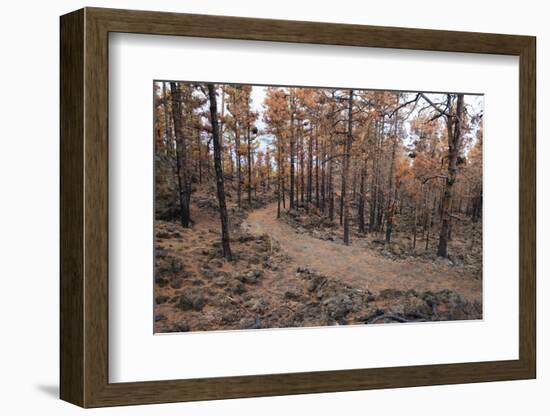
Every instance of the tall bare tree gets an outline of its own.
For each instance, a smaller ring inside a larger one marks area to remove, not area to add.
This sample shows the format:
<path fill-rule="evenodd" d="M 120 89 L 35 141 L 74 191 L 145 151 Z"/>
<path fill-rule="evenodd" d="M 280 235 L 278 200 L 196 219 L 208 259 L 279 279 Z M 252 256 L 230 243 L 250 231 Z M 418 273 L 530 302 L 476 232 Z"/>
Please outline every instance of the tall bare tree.
<path fill-rule="evenodd" d="M 442 220 L 437 255 L 443 257 L 448 257 L 448 252 L 447 248 L 449 235 L 451 224 L 451 203 L 453 196 L 453 191 L 457 176 L 457 160 L 462 144 L 462 128 L 464 112 L 464 94 L 457 94 L 454 108 L 452 104 L 453 97 L 450 93 L 447 98 L 448 102 L 447 108 L 450 110 L 445 111 L 435 107 L 438 111 L 442 112 L 446 120 L 448 148 L 447 177 L 445 183 L 445 189 L 442 202 Z"/>
<path fill-rule="evenodd" d="M 184 112 L 182 92 L 178 83 L 174 82 L 170 82 L 172 105 L 172 117 L 174 122 L 174 126 L 176 142 L 176 163 L 178 190 L 180 207 L 180 220 L 183 227 L 189 227 L 191 219 L 190 214 L 190 207 L 191 185 L 188 172 L 187 153 L 187 143 L 183 118 L 183 112 Z"/>
<path fill-rule="evenodd" d="M 350 163 L 353 138 L 352 125 L 353 127 L 353 103 L 354 89 L 349 89 L 348 106 L 347 131 L 346 136 L 344 154 L 343 173 L 342 177 L 343 181 L 342 187 L 343 213 L 344 241 L 346 245 L 350 245 L 349 219 L 350 221 L 350 198 L 349 194 L 350 176 Z"/>
<path fill-rule="evenodd" d="M 210 105 L 210 115 L 212 131 L 212 137 L 214 158 L 214 162 L 216 177 L 217 196 L 218 200 L 221 224 L 222 236 L 222 244 L 223 256 L 228 260 L 232 260 L 232 255 L 230 245 L 229 225 L 226 205 L 223 173 L 221 161 L 221 150 L 217 109 L 217 101 L 215 87 L 213 84 L 207 84 L 208 94 Z"/>

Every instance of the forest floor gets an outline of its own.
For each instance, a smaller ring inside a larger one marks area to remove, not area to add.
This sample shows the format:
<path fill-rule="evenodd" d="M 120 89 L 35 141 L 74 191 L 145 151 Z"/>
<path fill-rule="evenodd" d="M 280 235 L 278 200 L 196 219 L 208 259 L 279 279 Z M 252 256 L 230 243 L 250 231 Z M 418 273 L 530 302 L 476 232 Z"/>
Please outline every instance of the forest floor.
<path fill-rule="evenodd" d="M 174 332 L 295 327 L 372 323 L 480 319 L 482 310 L 480 267 L 440 258 L 407 256 L 401 251 L 398 256 L 376 249 L 372 239 L 354 239 L 350 246 L 306 233 L 303 228 L 276 217 L 276 204 L 259 204 L 249 211 L 239 210 L 230 203 L 231 243 L 234 261 L 226 261 L 221 255 L 218 215 L 212 197 L 203 197 L 192 205 L 193 227 L 186 229 L 174 222 L 156 220 L 155 225 L 156 243 L 154 332 Z"/>
<path fill-rule="evenodd" d="M 481 289 L 481 279 L 473 273 L 464 273 L 464 269 L 455 267 L 450 260 L 435 257 L 434 261 L 420 261 L 413 256 L 391 259 L 374 250 L 366 248 L 363 244 L 352 244 L 348 246 L 331 241 L 326 241 L 300 232 L 276 218 L 276 203 L 252 212 L 243 225 L 256 235 L 269 234 L 278 242 L 285 251 L 292 254 L 293 261 L 297 264 L 329 276 L 336 277 L 350 285 L 367 288 L 372 292 L 377 293 L 390 287 L 398 290 L 436 291 L 450 289 L 469 301 L 480 301 Z"/>

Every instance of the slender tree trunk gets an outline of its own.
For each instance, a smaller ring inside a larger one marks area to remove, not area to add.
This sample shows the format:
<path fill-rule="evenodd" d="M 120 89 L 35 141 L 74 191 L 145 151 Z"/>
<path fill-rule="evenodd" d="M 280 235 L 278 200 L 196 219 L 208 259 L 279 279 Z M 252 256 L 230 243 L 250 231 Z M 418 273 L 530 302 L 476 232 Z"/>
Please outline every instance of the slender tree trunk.
<path fill-rule="evenodd" d="M 170 82 L 171 95 L 172 101 L 172 109 L 176 142 L 176 165 L 179 196 L 180 208 L 180 219 L 182 226 L 188 228 L 191 220 L 189 207 L 190 197 L 190 189 L 187 172 L 186 143 L 182 118 L 182 114 L 181 91 L 178 90 L 178 85 L 174 82 Z"/>
<path fill-rule="evenodd" d="M 330 152 L 329 163 L 328 182 L 329 212 L 329 217 L 330 221 L 334 221 L 334 183 L 333 179 L 334 163 L 333 159 L 334 157 L 334 141 L 332 136 L 330 136 Z"/>
<path fill-rule="evenodd" d="M 428 224 L 428 204 L 429 204 L 428 200 L 429 188 L 428 191 L 424 194 L 423 195 L 423 213 L 422 217 L 423 225 L 422 234 L 422 238 L 424 238 L 427 230 Z"/>
<path fill-rule="evenodd" d="M 268 193 L 271 189 L 271 153 L 268 153 L 269 157 L 266 156 L 266 169 L 267 183 L 266 190 Z"/>
<path fill-rule="evenodd" d="M 417 207 L 418 203 L 417 199 L 418 199 L 417 195 L 415 193 L 414 200 L 414 213 L 413 232 L 413 249 L 414 251 L 416 247 L 417 237 Z"/>
<path fill-rule="evenodd" d="M 165 137 L 164 141 L 166 146 L 168 147 L 168 143 L 172 142 L 171 141 L 170 127 L 169 112 L 168 101 L 167 97 L 166 82 L 163 82 L 162 94 L 163 98 L 163 109 L 164 121 L 163 119 L 164 125 L 164 133 Z"/>
<path fill-rule="evenodd" d="M 165 148 L 168 149 L 168 154 L 171 158 L 173 154 L 172 148 L 173 138 L 171 128 L 171 123 L 170 116 L 168 99 L 167 95 L 166 82 L 163 82 L 162 95 L 163 93 L 164 132 L 164 136 Z M 179 174 L 171 162 L 173 174 L 175 178 L 175 182 L 178 183 L 177 178 Z M 177 201 L 179 204 L 180 189 L 178 187 Z"/>
<path fill-rule="evenodd" d="M 376 151 L 373 159 L 372 168 L 372 172 L 370 196 L 369 222 L 369 226 L 368 228 L 369 232 L 373 232 L 375 229 L 375 224 L 377 204 L 376 176 L 376 165 L 377 153 Z"/>
<path fill-rule="evenodd" d="M 427 251 L 429 248 L 430 231 L 432 226 L 433 208 L 431 204 L 431 200 L 429 199 L 433 198 L 433 192 L 431 188 L 428 191 L 426 198 L 426 226 L 425 224 L 426 231 L 426 235 L 425 250 Z"/>
<path fill-rule="evenodd" d="M 229 163 L 230 176 L 233 181 L 234 178 L 234 167 L 233 158 L 232 145 L 229 139 L 228 142 L 228 146 L 227 144 L 228 149 Z"/>
<path fill-rule="evenodd" d="M 385 197 L 384 192 L 382 178 L 382 166 L 381 159 L 383 156 L 383 143 L 385 135 L 385 120 L 382 118 L 380 125 L 377 168 L 377 181 L 376 185 L 377 193 L 377 214 L 375 226 L 375 230 L 379 233 L 383 232 L 383 225 L 385 212 L 384 205 L 385 207 L 384 201 Z"/>
<path fill-rule="evenodd" d="M 228 260 L 232 260 L 232 255 L 230 247 L 229 225 L 225 198 L 223 172 L 221 164 L 221 149 L 219 135 L 219 130 L 217 110 L 217 105 L 215 88 L 213 84 L 207 84 L 210 106 L 210 111 L 212 130 L 212 137 L 217 190 L 217 194 L 219 206 L 221 224 L 222 244 L 223 256 Z"/>
<path fill-rule="evenodd" d="M 210 150 L 209 143 L 208 141 L 206 144 L 205 154 L 207 155 L 205 166 L 206 164 L 206 170 L 205 168 L 206 173 L 210 173 L 211 171 L 211 167 L 209 162 L 208 155 L 210 154 Z"/>
<path fill-rule="evenodd" d="M 290 173 L 290 182 L 289 197 L 290 201 L 289 205 L 290 209 L 295 209 L 295 202 L 294 198 L 295 194 L 295 142 L 294 117 L 294 106 L 293 97 L 291 93 L 290 102 L 291 100 L 290 111 Z"/>
<path fill-rule="evenodd" d="M 348 117 L 348 128 L 345 146 L 344 162 L 343 169 L 344 173 L 343 177 L 344 183 L 342 187 L 343 195 L 343 212 L 344 240 L 345 245 L 350 245 L 349 220 L 349 195 L 346 194 L 348 190 L 347 189 L 350 177 L 350 164 L 352 143 L 353 139 L 352 130 L 352 118 L 353 96 L 353 90 L 349 90 Z"/>
<path fill-rule="evenodd" d="M 221 116 L 219 126 L 220 124 L 219 133 L 219 138 L 221 153 L 221 160 L 222 172 L 224 169 L 224 161 L 225 157 L 224 150 L 224 132 L 225 110 L 225 88 L 222 87 L 221 90 L 222 95 L 221 96 L 221 111 L 220 109 Z"/>
<path fill-rule="evenodd" d="M 318 141 L 319 139 L 318 134 L 318 130 L 317 129 L 317 133 L 315 136 L 315 156 L 316 154 L 315 161 L 315 184 L 316 194 L 315 198 L 316 202 L 316 208 L 320 209 L 320 192 L 319 185 L 320 187 L 319 176 L 320 165 L 319 158 L 319 145 Z"/>
<path fill-rule="evenodd" d="M 281 181 L 282 191 L 282 201 L 283 209 L 286 209 L 286 202 L 285 185 L 285 180 L 284 171 L 283 169 Z"/>
<path fill-rule="evenodd" d="M 326 162 L 325 160 L 327 156 L 326 153 L 326 141 L 324 136 L 322 140 L 321 161 L 320 165 L 321 171 L 321 176 L 320 180 L 321 186 L 321 191 L 320 189 L 321 194 L 320 199 L 321 197 L 320 207 L 325 214 L 326 202 Z"/>
<path fill-rule="evenodd" d="M 483 201 L 482 192 L 482 188 L 480 187 L 479 193 L 475 200 L 475 203 L 472 215 L 472 218 L 473 222 L 478 222 L 482 215 L 482 199 Z"/>
<path fill-rule="evenodd" d="M 483 212 L 483 190 L 480 186 L 479 193 L 479 195 L 477 201 L 477 207 L 476 222 L 480 220 Z"/>
<path fill-rule="evenodd" d="M 199 179 L 199 183 L 202 184 L 202 158 L 201 145 L 200 134 L 200 130 L 197 130 L 197 140 L 198 158 L 198 162 L 197 160 L 198 167 Z"/>
<path fill-rule="evenodd" d="M 313 129 L 314 128 L 310 127 L 310 133 L 308 143 L 308 166 L 307 189 L 307 198 L 306 207 L 309 213 L 309 207 L 312 202 L 313 186 L 313 144 L 314 140 L 313 135 Z"/>
<path fill-rule="evenodd" d="M 447 247 L 449 231 L 451 224 L 450 207 L 453 194 L 453 186 L 456 181 L 457 169 L 457 159 L 460 148 L 462 137 L 462 123 L 464 100 L 464 94 L 457 94 L 456 113 L 454 117 L 447 117 L 448 147 L 448 163 L 447 176 L 442 204 L 442 221 L 438 247 L 437 255 L 443 257 L 448 257 L 448 252 Z"/>
<path fill-rule="evenodd" d="M 453 224 L 452 219 L 452 215 L 454 211 L 453 206 L 453 200 L 451 199 L 449 215 L 449 222 L 447 238 L 448 241 L 452 241 L 452 226 Z"/>
<path fill-rule="evenodd" d="M 343 225 L 344 215 L 344 198 L 346 183 L 345 175 L 344 170 L 342 170 L 341 181 L 341 189 L 339 201 L 339 221 L 340 225 Z"/>
<path fill-rule="evenodd" d="M 360 234 L 365 234 L 365 230 L 364 209 L 364 190 L 365 186 L 364 185 L 365 179 L 363 170 L 361 170 L 359 188 L 358 214 L 358 230 Z"/>
<path fill-rule="evenodd" d="M 283 164 L 282 160 L 281 137 L 277 137 L 277 162 L 278 166 L 277 173 L 277 218 L 280 218 L 281 212 L 281 197 L 283 197 L 283 204 L 284 202 L 284 193 L 282 182 L 283 173 L 282 164 Z"/>
<path fill-rule="evenodd" d="M 357 197 L 357 168 L 355 163 L 352 168 L 350 168 L 352 173 L 351 178 L 351 200 L 354 201 Z"/>
<path fill-rule="evenodd" d="M 300 152 L 299 151 L 300 157 L 300 194 L 301 206 L 305 206 L 305 201 L 304 197 L 305 193 L 305 171 L 304 138 L 303 129 L 304 128 L 300 127 L 300 138 L 299 142 Z M 298 201 L 297 204 L 298 206 Z"/>
<path fill-rule="evenodd" d="M 392 115 L 395 117 L 394 124 L 394 132 L 392 138 L 392 150 L 390 162 L 390 168 L 388 182 L 389 180 L 388 189 L 388 201 L 386 219 L 386 236 L 385 240 L 388 245 L 391 241 L 391 237 L 393 229 L 393 218 L 395 211 L 395 201 L 393 197 L 393 193 L 395 169 L 395 159 L 397 140 L 398 110 Z M 397 105 L 399 105 L 399 94 L 397 100 Z"/>
<path fill-rule="evenodd" d="M 248 179 L 248 185 L 247 190 L 248 202 L 248 206 L 251 207 L 252 201 L 251 203 L 252 177 L 252 164 L 251 143 L 250 124 L 248 121 L 247 126 L 247 157 Z"/>
<path fill-rule="evenodd" d="M 425 250 L 427 251 L 429 247 L 430 231 L 431 212 L 432 211 L 428 211 L 427 218 L 428 218 L 427 223 L 428 223 L 428 227 L 426 231 L 426 235 Z"/>
<path fill-rule="evenodd" d="M 365 185 L 367 172 L 366 173 L 367 165 L 367 161 L 366 152 L 367 151 L 363 150 L 361 165 L 360 177 L 359 192 L 358 217 L 358 228 L 360 234 L 365 234 L 366 230 L 365 225 L 365 211 L 366 189 Z"/>
<path fill-rule="evenodd" d="M 369 232 L 377 231 L 377 223 L 379 207 L 379 180 L 380 172 L 379 168 L 380 164 L 381 135 L 380 128 L 381 122 L 378 120 L 375 121 L 375 145 L 373 161 L 373 173 L 371 182 L 371 200 L 369 216 Z"/>
<path fill-rule="evenodd" d="M 238 208 L 241 209 L 242 203 L 242 172 L 241 168 L 240 145 L 240 134 L 239 123 L 235 120 L 235 155 L 236 159 L 237 181 L 237 192 Z"/>

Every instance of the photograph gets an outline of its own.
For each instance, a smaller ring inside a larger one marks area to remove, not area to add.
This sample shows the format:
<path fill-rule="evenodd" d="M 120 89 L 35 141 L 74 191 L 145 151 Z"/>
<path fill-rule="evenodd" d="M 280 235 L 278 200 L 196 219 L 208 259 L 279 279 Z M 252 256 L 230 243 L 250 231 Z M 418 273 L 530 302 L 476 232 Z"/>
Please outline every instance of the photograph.
<path fill-rule="evenodd" d="M 8 321 L 18 336 L 8 357 L 9 409 L 30 403 L 58 414 L 79 412 L 81 408 L 146 409 L 186 407 L 193 413 L 243 414 L 243 402 L 253 414 L 274 414 L 333 414 L 344 409 L 365 408 L 390 414 L 427 415 L 426 395 L 437 397 L 452 414 L 481 413 L 515 414 L 539 408 L 550 383 L 540 383 L 541 284 L 542 182 L 537 136 L 542 118 L 536 109 L 541 97 L 541 46 L 550 27 L 533 2 L 494 15 L 494 8 L 468 0 L 452 11 L 403 2 L 388 13 L 384 3 L 331 4 L 331 10 L 290 1 L 289 6 L 232 0 L 226 7 L 146 6 L 135 10 L 96 6 L 78 8 L 64 0 L 64 7 L 12 14 L 31 20 L 33 31 L 10 30 L 30 42 L 12 44 L 19 70 L 4 79 L 41 79 L 24 83 L 5 101 L 14 114 L 8 118 L 7 184 L 20 194 L 7 199 L 5 216 L 14 266 L 6 272 Z M 32 300 L 21 285 L 28 283 L 40 290 Z M 29 382 L 12 394 L 12 378 Z M 40 111 L 29 105 L 38 96 Z M 27 354 L 37 344 L 42 350 Z"/>
<path fill-rule="evenodd" d="M 205 331 L 247 330 L 483 320 L 483 130 L 484 94 L 473 92 L 414 91 L 335 87 L 237 84 L 186 80 L 154 80 L 152 87 L 154 164 L 154 213 L 153 330 L 154 334 Z"/>

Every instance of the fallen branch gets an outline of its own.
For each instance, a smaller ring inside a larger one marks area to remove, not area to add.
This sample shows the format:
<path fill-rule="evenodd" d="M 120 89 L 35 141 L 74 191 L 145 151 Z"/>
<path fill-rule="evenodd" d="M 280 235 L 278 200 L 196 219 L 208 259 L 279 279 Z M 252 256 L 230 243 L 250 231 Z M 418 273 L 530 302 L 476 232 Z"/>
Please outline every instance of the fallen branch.
<path fill-rule="evenodd" d="M 405 323 L 410 321 L 404 318 L 397 315 L 391 314 L 383 314 L 374 318 L 369 322 L 366 323 L 373 324 L 383 319 L 391 319 L 396 321 L 399 322 Z"/>
<path fill-rule="evenodd" d="M 383 310 L 379 309 L 375 311 L 375 312 L 365 316 L 359 317 L 358 317 L 354 320 L 358 322 L 362 322 L 366 323 L 372 319 L 379 316 L 384 314 Z"/>
<path fill-rule="evenodd" d="M 366 323 L 370 324 L 374 324 L 381 320 L 386 319 L 390 319 L 399 322 L 403 323 L 418 322 L 423 322 L 427 321 L 427 318 L 419 314 L 411 314 L 411 316 L 417 316 L 420 318 L 418 319 L 408 319 L 404 317 L 398 315 L 392 314 L 384 314 L 374 317 L 373 319 Z"/>

